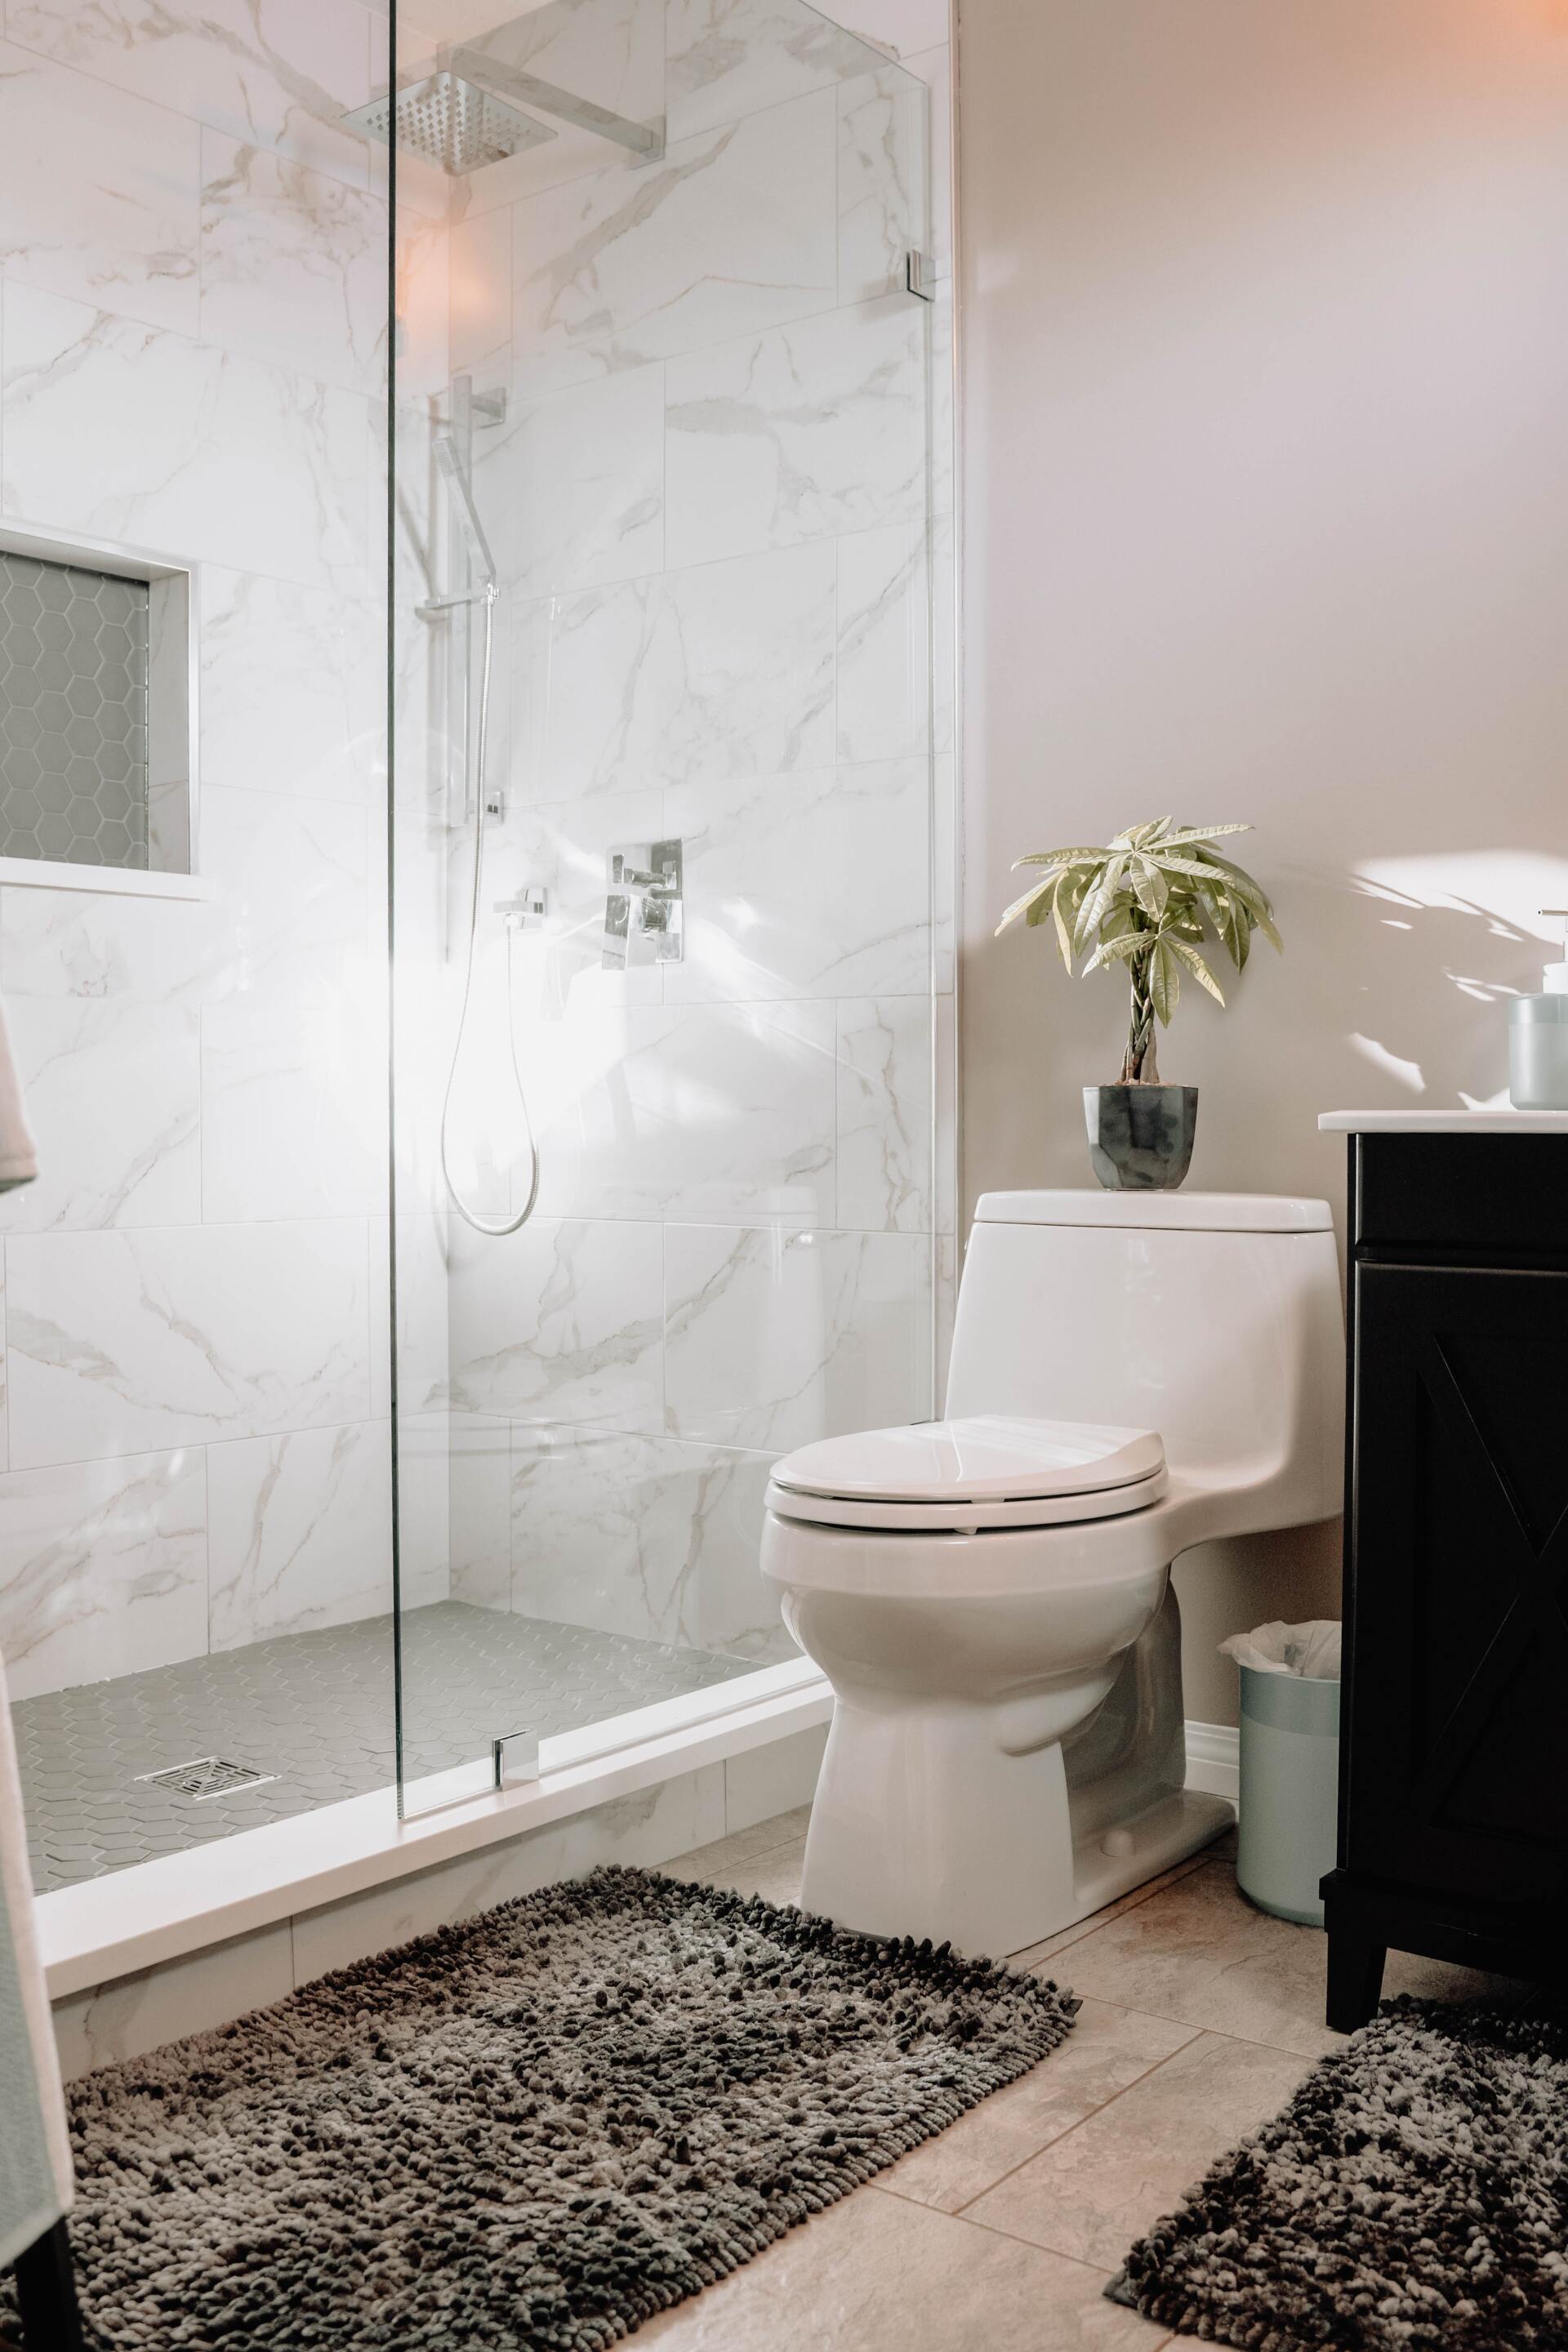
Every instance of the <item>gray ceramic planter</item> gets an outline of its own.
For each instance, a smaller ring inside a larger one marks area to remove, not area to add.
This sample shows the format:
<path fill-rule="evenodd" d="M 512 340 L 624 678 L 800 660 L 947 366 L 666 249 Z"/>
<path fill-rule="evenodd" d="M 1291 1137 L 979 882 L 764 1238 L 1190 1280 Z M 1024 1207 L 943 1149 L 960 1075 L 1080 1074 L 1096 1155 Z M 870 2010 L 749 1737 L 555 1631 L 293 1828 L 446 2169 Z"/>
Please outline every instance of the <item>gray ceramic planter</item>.
<path fill-rule="evenodd" d="M 1084 1087 L 1084 1103 L 1091 1163 L 1100 1185 L 1110 1190 L 1163 1190 L 1179 1188 L 1188 1172 L 1194 1139 L 1198 1094 L 1197 1087 L 1137 1084 Z"/>

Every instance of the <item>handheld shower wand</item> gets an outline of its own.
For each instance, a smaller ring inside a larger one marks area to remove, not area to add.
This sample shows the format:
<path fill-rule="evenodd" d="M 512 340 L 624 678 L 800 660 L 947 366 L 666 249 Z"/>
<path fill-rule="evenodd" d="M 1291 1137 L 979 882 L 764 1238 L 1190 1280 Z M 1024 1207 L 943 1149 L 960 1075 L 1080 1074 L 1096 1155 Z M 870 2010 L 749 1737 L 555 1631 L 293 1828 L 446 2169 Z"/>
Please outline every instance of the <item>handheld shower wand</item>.
<path fill-rule="evenodd" d="M 484 1219 L 465 1202 L 449 1167 L 448 1142 L 452 1098 L 472 1002 L 483 882 L 489 717 L 493 667 L 495 610 L 500 593 L 497 568 L 451 427 L 439 431 L 433 446 L 437 463 L 453 496 L 457 514 L 481 577 L 477 589 L 424 603 L 417 609 L 422 616 L 432 617 L 457 609 L 483 605 L 483 633 L 478 719 L 473 766 L 472 818 L 474 832 L 472 877 L 461 1006 L 442 1102 L 439 1143 L 442 1175 L 454 1207 L 472 1229 L 489 1237 L 501 1237 L 518 1230 L 532 1213 L 538 1195 L 541 1164 L 518 1059 L 512 982 L 512 939 L 516 924 L 510 915 L 506 920 L 506 1019 L 509 1055 L 526 1133 L 530 1176 L 525 1202 L 516 1213 L 499 1219 Z"/>

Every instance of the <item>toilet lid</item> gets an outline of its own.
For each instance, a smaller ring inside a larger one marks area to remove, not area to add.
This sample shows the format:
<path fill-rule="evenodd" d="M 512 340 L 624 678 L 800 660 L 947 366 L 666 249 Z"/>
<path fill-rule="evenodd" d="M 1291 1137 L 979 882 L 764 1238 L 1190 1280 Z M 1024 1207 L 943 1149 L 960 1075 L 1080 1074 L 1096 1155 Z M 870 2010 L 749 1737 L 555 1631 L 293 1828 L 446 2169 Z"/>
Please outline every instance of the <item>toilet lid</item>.
<path fill-rule="evenodd" d="M 853 1433 L 805 1446 L 774 1465 L 772 1483 L 785 1492 L 862 1503 L 932 1504 L 1026 1502 L 1052 1498 L 1086 1497 L 1083 1517 L 1094 1515 L 1087 1497 L 1157 1477 L 1165 1466 L 1159 1433 L 1121 1426 L 984 1415 Z"/>

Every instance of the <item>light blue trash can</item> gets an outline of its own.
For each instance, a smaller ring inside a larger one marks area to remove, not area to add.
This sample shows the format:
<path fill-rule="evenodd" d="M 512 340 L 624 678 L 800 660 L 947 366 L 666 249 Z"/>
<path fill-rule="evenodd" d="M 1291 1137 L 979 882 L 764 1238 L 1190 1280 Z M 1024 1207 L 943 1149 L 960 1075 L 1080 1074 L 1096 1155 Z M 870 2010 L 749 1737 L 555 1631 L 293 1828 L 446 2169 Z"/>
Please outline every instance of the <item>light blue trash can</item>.
<path fill-rule="evenodd" d="M 1321 1927 L 1325 1916 L 1319 1884 L 1336 1861 L 1340 1681 L 1264 1670 L 1241 1664 L 1239 1670 L 1239 1822 L 1237 1874 L 1241 1890 L 1261 1908 L 1293 1922 Z"/>

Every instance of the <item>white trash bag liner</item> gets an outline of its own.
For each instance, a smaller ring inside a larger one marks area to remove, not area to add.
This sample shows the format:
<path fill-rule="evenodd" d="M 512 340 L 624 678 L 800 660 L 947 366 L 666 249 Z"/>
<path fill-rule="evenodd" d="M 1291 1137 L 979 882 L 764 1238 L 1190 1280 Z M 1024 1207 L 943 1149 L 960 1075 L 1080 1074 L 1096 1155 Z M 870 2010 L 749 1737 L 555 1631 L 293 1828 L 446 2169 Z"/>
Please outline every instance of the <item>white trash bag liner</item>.
<path fill-rule="evenodd" d="M 1274 1620 L 1248 1633 L 1233 1636 L 1219 1645 L 1220 1653 L 1256 1671 L 1321 1680 L 1338 1680 L 1341 1675 L 1342 1626 L 1338 1621 L 1312 1621 L 1293 1624 Z"/>

